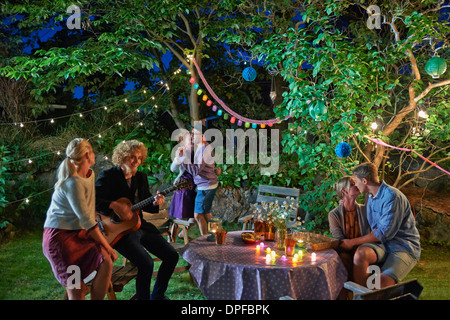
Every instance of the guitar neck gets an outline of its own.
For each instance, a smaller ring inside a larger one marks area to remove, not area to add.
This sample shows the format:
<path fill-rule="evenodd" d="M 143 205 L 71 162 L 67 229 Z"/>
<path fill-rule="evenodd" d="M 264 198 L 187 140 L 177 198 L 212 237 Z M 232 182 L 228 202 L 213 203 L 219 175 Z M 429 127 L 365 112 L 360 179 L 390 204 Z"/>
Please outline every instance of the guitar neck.
<path fill-rule="evenodd" d="M 132 212 L 140 210 L 146 206 L 154 202 L 156 198 L 156 196 L 152 196 L 150 197 L 137 203 L 131 207 Z M 159 192 L 161 193 L 160 194 L 164 196 L 178 188 L 172 187 Z"/>

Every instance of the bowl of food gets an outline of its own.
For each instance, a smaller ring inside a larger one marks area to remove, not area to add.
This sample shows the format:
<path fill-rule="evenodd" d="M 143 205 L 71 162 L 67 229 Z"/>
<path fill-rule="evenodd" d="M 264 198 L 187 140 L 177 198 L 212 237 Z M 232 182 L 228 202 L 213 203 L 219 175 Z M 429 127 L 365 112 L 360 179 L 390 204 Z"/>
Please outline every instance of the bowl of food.
<path fill-rule="evenodd" d="M 241 235 L 242 240 L 247 244 L 255 244 L 259 242 L 260 242 L 260 240 L 258 236 L 253 232 L 243 232 Z"/>

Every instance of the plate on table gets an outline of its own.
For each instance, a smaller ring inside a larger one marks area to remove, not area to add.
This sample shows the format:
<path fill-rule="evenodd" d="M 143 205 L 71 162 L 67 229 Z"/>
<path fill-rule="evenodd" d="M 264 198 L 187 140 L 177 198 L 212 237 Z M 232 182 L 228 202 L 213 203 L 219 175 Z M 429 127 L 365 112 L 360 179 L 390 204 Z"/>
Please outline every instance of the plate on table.
<path fill-rule="evenodd" d="M 253 232 L 243 232 L 241 235 L 242 240 L 247 244 L 255 244 L 260 242 L 259 236 Z"/>

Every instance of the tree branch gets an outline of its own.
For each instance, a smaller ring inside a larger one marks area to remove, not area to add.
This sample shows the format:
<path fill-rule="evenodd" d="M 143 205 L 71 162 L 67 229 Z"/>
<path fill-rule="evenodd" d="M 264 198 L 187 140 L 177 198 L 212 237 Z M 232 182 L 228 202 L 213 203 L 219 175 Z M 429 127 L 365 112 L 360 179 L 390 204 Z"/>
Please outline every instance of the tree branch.
<path fill-rule="evenodd" d="M 421 94 L 414 98 L 414 100 L 416 103 L 423 98 L 434 88 L 447 85 L 450 85 L 450 79 L 445 80 L 437 83 L 431 84 L 430 82 L 428 86 Z"/>
<path fill-rule="evenodd" d="M 194 50 L 196 48 L 197 44 L 196 40 L 194 38 L 188 21 L 184 14 L 180 11 L 179 10 L 179 15 L 183 21 L 186 28 L 186 33 L 189 37 L 191 41 L 194 46 Z"/>

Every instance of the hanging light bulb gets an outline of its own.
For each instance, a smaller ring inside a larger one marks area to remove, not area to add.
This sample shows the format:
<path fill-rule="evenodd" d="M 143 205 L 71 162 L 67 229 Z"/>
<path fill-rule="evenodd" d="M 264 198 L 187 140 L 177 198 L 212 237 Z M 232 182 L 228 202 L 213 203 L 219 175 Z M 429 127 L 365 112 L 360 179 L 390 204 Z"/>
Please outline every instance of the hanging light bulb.
<path fill-rule="evenodd" d="M 428 115 L 425 111 L 421 110 L 420 109 L 419 114 L 418 112 L 419 117 L 426 119 L 429 117 Z"/>
<path fill-rule="evenodd" d="M 374 130 L 378 128 L 378 126 L 376 122 L 374 122 L 371 124 L 371 128 Z"/>

